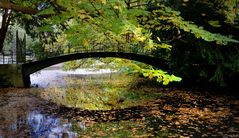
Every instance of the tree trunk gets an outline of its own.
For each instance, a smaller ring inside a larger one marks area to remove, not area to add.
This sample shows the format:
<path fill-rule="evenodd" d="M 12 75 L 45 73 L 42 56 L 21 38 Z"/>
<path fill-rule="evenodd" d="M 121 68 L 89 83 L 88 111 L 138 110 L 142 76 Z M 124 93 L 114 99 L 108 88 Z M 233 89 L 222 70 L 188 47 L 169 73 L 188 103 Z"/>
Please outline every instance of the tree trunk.
<path fill-rule="evenodd" d="M 7 34 L 9 24 L 11 19 L 12 11 L 8 9 L 5 9 L 3 14 L 2 17 L 2 25 L 0 29 L 0 51 L 2 51 L 4 44 L 5 39 Z"/>

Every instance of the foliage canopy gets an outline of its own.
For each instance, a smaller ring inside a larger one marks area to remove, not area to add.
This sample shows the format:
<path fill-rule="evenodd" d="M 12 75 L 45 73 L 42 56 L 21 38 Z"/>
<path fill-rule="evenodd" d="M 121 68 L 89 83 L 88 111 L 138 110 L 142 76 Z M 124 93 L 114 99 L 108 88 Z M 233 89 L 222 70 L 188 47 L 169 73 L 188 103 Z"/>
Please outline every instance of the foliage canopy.
<path fill-rule="evenodd" d="M 237 58 L 238 54 L 226 54 L 222 52 L 224 50 L 230 53 L 234 50 L 238 50 L 238 37 L 235 30 L 238 30 L 238 12 L 237 8 L 238 2 L 235 0 L 228 0 L 197 1 L 187 0 L 183 1 L 163 0 L 83 0 L 62 0 L 48 1 L 30 0 L 24 1 L 18 0 L 4 1 L 0 5 L 1 8 L 6 8 L 6 2 L 13 10 L 17 11 L 15 15 L 17 21 L 25 26 L 28 33 L 39 37 L 46 47 L 60 47 L 62 52 L 76 51 L 80 49 L 89 50 L 93 49 L 96 50 L 106 49 L 112 51 L 126 49 L 134 49 L 137 51 L 148 52 L 152 55 L 169 61 L 170 69 L 170 73 L 175 73 L 185 78 L 193 79 L 192 75 L 189 70 L 196 67 L 196 78 L 203 78 L 217 83 L 224 84 L 225 70 L 229 70 L 233 74 L 238 72 L 238 60 L 232 60 Z M 157 73 L 153 75 L 158 77 L 158 81 L 163 81 L 167 84 L 162 78 L 167 78 L 163 72 L 153 69 L 149 73 Z M 160 79 L 157 74 L 160 72 L 165 76 Z M 209 66 L 211 71 L 206 71 Z"/>

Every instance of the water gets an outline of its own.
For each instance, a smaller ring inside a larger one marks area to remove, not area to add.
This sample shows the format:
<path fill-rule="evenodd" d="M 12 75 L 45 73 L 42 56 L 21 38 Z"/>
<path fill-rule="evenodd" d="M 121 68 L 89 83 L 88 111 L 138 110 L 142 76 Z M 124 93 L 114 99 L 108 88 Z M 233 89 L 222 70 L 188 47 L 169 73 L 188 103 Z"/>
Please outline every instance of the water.
<path fill-rule="evenodd" d="M 109 74 L 113 72 L 108 69 L 101 70 L 83 69 L 78 69 L 74 71 L 63 71 L 61 68 L 62 64 L 58 64 L 31 75 L 30 77 L 33 88 L 28 89 L 5 89 L 0 91 L 6 90 L 6 92 L 1 92 L 0 95 L 0 138 L 30 137 L 33 138 L 40 138 L 44 137 L 49 138 L 62 138 L 60 137 L 75 138 L 79 136 L 78 132 L 73 132 L 73 124 L 77 126 L 77 130 L 83 130 L 86 128 L 83 122 L 77 121 L 73 121 L 62 116 L 57 116 L 57 113 L 53 113 L 58 111 L 59 105 L 50 103 L 46 100 L 41 98 L 38 94 L 39 90 L 42 91 L 47 88 L 54 87 L 66 87 L 67 82 L 65 80 L 66 77 L 75 77 L 78 75 L 83 76 L 91 74 Z M 47 112 L 50 108 L 54 111 Z M 35 89 L 34 87 L 39 87 Z"/>
<path fill-rule="evenodd" d="M 25 137 L 38 138 L 42 137 L 53 138 L 59 138 L 65 136 L 71 138 L 77 138 L 77 133 L 72 130 L 72 123 L 68 121 L 67 122 L 62 118 L 58 116 L 54 115 L 54 112 L 45 113 L 51 108 L 57 109 L 59 107 L 53 104 L 49 104 L 49 102 L 39 98 L 29 91 L 25 90 L 19 90 L 13 89 L 8 92 L 0 95 L 0 138 L 6 138 Z"/>
<path fill-rule="evenodd" d="M 45 69 L 35 73 L 30 76 L 32 85 L 35 86 L 37 85 L 39 87 L 44 88 L 56 86 L 57 87 L 62 87 L 66 86 L 67 83 L 64 78 L 75 77 L 83 77 L 91 75 L 95 75 L 95 76 L 104 74 L 105 75 L 110 74 L 115 72 L 117 72 L 109 69 L 97 69 L 99 70 L 91 69 L 79 69 L 68 71 L 63 71 L 62 68 L 62 64 L 57 64 Z"/>
<path fill-rule="evenodd" d="M 66 136 L 69 138 L 72 138 L 77 137 L 77 133 L 71 131 L 72 125 L 71 123 L 62 123 L 60 119 L 55 117 L 47 116 L 36 111 L 34 111 L 27 115 L 27 122 L 30 127 L 32 130 L 30 135 L 33 137 L 52 137 L 50 138 L 57 137 L 55 138 Z M 82 127 L 84 127 L 83 125 Z"/>

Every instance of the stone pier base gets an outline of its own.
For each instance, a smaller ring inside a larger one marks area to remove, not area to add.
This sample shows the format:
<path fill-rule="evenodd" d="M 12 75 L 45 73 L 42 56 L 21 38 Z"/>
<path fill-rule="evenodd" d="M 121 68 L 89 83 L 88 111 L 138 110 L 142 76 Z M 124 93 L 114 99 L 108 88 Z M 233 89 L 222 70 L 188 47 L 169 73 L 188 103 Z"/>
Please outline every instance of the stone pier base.
<path fill-rule="evenodd" d="M 30 85 L 30 76 L 25 76 L 23 75 L 22 66 L 21 64 L 0 64 L 0 87 L 29 87 Z"/>

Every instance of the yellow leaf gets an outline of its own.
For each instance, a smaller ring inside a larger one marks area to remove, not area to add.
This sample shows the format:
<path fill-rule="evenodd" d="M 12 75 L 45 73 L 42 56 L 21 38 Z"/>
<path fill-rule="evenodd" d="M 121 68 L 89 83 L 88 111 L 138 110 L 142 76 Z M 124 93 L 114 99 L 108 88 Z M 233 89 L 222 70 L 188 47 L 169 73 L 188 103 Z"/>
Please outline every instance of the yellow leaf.
<path fill-rule="evenodd" d="M 101 3 L 106 4 L 106 0 L 101 0 Z"/>
<path fill-rule="evenodd" d="M 140 36 L 136 35 L 135 38 L 137 41 L 143 42 L 147 39 L 146 38 L 145 36 Z"/>
<path fill-rule="evenodd" d="M 158 36 L 157 39 L 160 43 L 161 41 L 159 37 Z"/>
<path fill-rule="evenodd" d="M 88 40 L 86 39 L 84 39 L 83 42 L 83 46 L 87 47 L 89 44 Z"/>
<path fill-rule="evenodd" d="M 114 9 L 119 9 L 119 6 L 113 6 Z"/>
<path fill-rule="evenodd" d="M 81 14 L 78 16 L 82 19 L 84 19 L 88 17 L 86 14 Z"/>
<path fill-rule="evenodd" d="M 84 10 L 79 10 L 79 13 L 86 13 L 86 11 Z"/>

